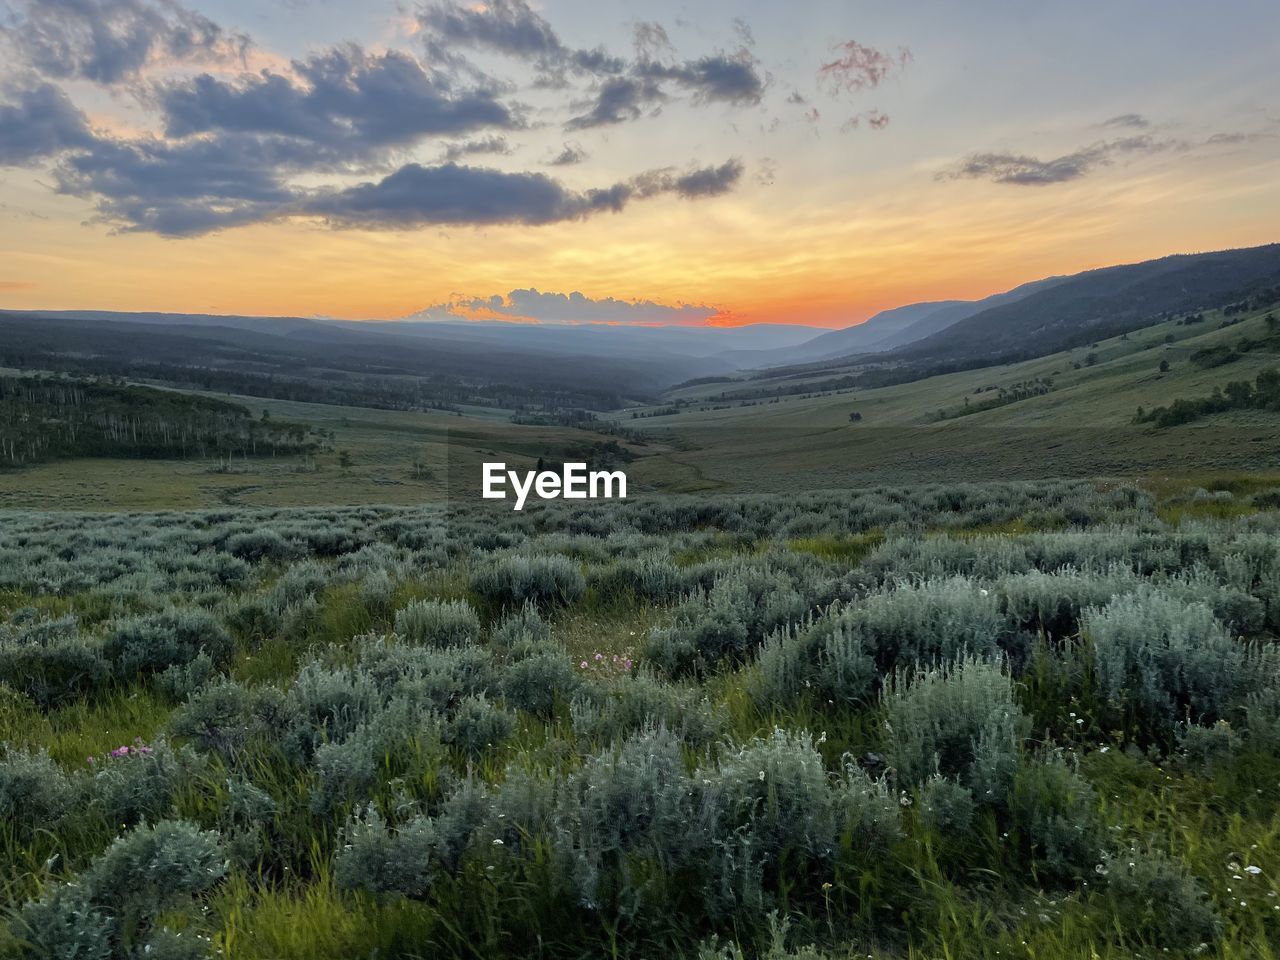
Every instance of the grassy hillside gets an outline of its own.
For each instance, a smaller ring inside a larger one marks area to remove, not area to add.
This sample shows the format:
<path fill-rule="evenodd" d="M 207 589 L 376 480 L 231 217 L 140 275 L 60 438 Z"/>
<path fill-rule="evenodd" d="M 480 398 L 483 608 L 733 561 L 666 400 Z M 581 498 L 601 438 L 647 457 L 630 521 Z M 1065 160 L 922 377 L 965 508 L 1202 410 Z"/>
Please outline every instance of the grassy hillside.
<path fill-rule="evenodd" d="M 468 407 L 464 416 L 442 413 L 422 413 L 238 397 L 236 401 L 256 412 L 267 411 L 272 419 L 304 423 L 329 435 L 326 452 L 317 455 L 249 459 L 69 459 L 0 472 L 0 509 L 89 510 L 196 508 L 223 505 L 256 506 L 355 504 L 410 504 L 448 501 L 451 483 L 471 483 L 468 495 L 476 495 L 482 462 L 497 459 L 529 469 L 540 456 L 553 461 L 589 444 L 613 439 L 587 431 L 565 427 L 515 426 L 509 422 L 510 411 Z M 344 451 L 349 465 L 339 462 Z"/>
<path fill-rule="evenodd" d="M 649 482 L 666 475 L 683 478 L 685 488 L 756 490 L 833 487 L 890 480 L 964 480 L 1194 472 L 1217 469 L 1265 471 L 1280 465 L 1280 416 L 1260 411 L 1232 411 L 1183 426 L 1163 429 L 1133 423 L 1137 409 L 1166 405 L 1175 399 L 1201 397 L 1232 380 L 1253 380 L 1261 370 L 1280 365 L 1275 340 L 1224 365 L 1205 369 L 1189 359 L 1197 352 L 1270 336 L 1265 310 L 1225 317 L 1218 311 L 1206 313 L 1204 323 L 1181 325 L 1172 320 L 1090 345 L 1018 363 L 961 372 L 878 389 L 829 392 L 746 401 L 719 398 L 736 390 L 766 391 L 816 386 L 836 375 L 854 373 L 856 368 L 835 369 L 797 378 L 770 378 L 703 385 L 681 390 L 639 414 L 668 409 L 672 401 L 686 404 L 678 414 L 632 419 L 630 410 L 620 418 L 656 436 L 669 435 L 681 449 L 636 463 L 635 474 Z M 1031 381 L 1052 381 L 1050 392 L 988 410 L 957 416 L 989 399 L 997 389 Z M 1169 362 L 1168 373 L 1159 371 L 1161 360 Z"/>

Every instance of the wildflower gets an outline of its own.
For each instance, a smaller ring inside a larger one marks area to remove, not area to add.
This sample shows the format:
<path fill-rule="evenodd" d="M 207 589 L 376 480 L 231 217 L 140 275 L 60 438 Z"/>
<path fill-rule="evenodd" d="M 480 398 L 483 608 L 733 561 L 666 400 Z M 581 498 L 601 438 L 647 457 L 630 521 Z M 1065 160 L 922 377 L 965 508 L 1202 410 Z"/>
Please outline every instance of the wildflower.
<path fill-rule="evenodd" d="M 1255 865 L 1251 865 L 1244 868 L 1244 872 L 1254 876 L 1258 875 L 1262 873 L 1262 869 Z"/>
<path fill-rule="evenodd" d="M 594 656 L 595 661 L 599 662 L 603 660 L 603 654 L 597 652 Z"/>
<path fill-rule="evenodd" d="M 500 838 L 495 838 L 492 842 L 492 846 L 504 846 L 504 841 Z"/>
<path fill-rule="evenodd" d="M 588 662 L 584 660 L 580 663 L 580 668 L 583 669 L 587 669 L 588 667 Z"/>

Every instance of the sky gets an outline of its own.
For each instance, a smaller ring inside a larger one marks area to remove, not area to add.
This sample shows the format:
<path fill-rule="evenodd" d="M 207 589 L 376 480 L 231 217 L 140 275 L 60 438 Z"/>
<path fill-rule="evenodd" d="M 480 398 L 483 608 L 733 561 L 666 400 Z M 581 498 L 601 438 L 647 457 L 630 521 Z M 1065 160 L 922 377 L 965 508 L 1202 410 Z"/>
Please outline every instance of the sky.
<path fill-rule="evenodd" d="M 768 322 L 843 327 L 905 302 L 982 297 L 1040 277 L 1173 254 L 1280 241 L 1280 7 L 1274 0 L 1082 2 L 650 2 L 483 0 L 0 0 L 0 307 L 386 318 L 727 325 Z"/>

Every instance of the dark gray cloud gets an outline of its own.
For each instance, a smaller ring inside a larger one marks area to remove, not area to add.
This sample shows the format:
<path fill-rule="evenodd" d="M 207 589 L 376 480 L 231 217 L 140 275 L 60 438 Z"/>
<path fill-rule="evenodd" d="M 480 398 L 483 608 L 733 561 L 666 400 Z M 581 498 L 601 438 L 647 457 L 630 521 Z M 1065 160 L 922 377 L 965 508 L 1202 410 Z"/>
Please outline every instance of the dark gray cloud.
<path fill-rule="evenodd" d="M 462 297 L 430 306 L 407 319 L 454 320 L 493 318 L 528 320 L 546 323 L 594 323 L 658 325 L 700 325 L 720 313 L 719 309 L 703 304 L 660 304 L 651 300 L 633 301 L 609 297 L 594 299 L 576 291 L 569 293 L 543 292 L 531 287 L 485 297 Z"/>
<path fill-rule="evenodd" d="M 937 174 L 937 179 L 985 179 L 996 183 L 1026 186 L 1043 186 L 1079 179 L 1123 155 L 1157 153 L 1186 146 L 1174 141 L 1157 140 L 1145 135 L 1141 135 L 1096 143 L 1064 155 L 1045 160 L 1022 154 L 991 152 L 971 155 L 951 169 Z"/>
<path fill-rule="evenodd" d="M 633 179 L 631 185 L 638 196 L 647 197 L 665 193 L 674 193 L 687 199 L 693 199 L 717 196 L 731 191 L 740 180 L 744 169 L 743 164 L 738 159 L 731 159 L 718 166 L 693 169 L 682 173 L 669 168 L 647 172 Z"/>
<path fill-rule="evenodd" d="M 626 77 L 611 77 L 601 83 L 594 99 L 580 105 L 587 111 L 570 119 L 565 125 L 566 130 L 579 130 L 612 125 L 637 119 L 645 112 L 661 105 L 666 99 L 658 83 L 650 79 Z"/>
<path fill-rule="evenodd" d="M 305 169 L 311 161 L 311 151 L 293 141 L 237 135 L 172 143 L 152 138 L 129 141 L 98 139 L 91 149 L 66 156 L 55 170 L 58 191 L 95 201 L 99 220 L 125 232 L 151 232 L 173 236 L 189 236 L 270 218 L 298 197 L 285 180 L 285 171 Z"/>
<path fill-rule="evenodd" d="M 755 62 L 744 50 L 735 55 L 716 54 L 674 65 L 666 65 L 651 61 L 640 62 L 635 71 L 642 77 L 652 80 L 669 80 L 690 91 L 697 102 L 724 102 L 739 105 L 755 104 L 759 102 L 766 86 L 765 78 L 760 75 Z"/>
<path fill-rule="evenodd" d="M 593 213 L 620 210 L 631 194 L 624 185 L 581 193 L 570 191 L 557 181 L 539 173 L 506 173 L 498 170 L 446 164 L 433 167 L 409 164 L 379 181 L 328 192 L 312 197 L 302 207 L 306 213 L 323 217 L 335 225 L 382 228 L 413 228 L 432 225 L 542 224 L 582 218 Z"/>
<path fill-rule="evenodd" d="M 410 144 L 428 135 L 454 135 L 484 128 L 511 128 L 519 124 L 510 111 L 488 89 L 456 89 L 447 76 L 426 72 L 414 57 L 394 51 L 373 55 L 352 43 L 292 63 L 298 80 L 267 71 L 229 83 L 206 74 L 157 86 L 156 94 L 170 138 L 217 132 L 252 133 L 292 137 L 352 155 L 364 155 L 383 147 Z"/>
<path fill-rule="evenodd" d="M 843 92 L 856 92 L 877 88 L 890 74 L 904 69 L 913 57 L 908 49 L 900 48 L 895 56 L 851 40 L 834 45 L 832 49 L 837 58 L 824 64 L 818 70 L 819 83 L 833 95 Z"/>
<path fill-rule="evenodd" d="M 549 22 L 524 0 L 487 0 L 477 5 L 464 5 L 448 0 L 425 6 L 418 11 L 417 20 L 426 31 L 428 50 L 445 57 L 457 58 L 457 47 L 466 47 L 488 50 L 534 63 L 542 73 L 538 84 L 542 86 L 558 87 L 565 85 L 564 72 L 571 71 L 592 74 L 612 74 L 621 72 L 625 67 L 624 61 L 607 53 L 603 48 L 575 49 L 565 45 Z"/>
<path fill-rule="evenodd" d="M 103 84 L 116 84 L 133 76 L 147 64 L 161 59 L 193 63 L 243 60 L 251 42 L 245 34 L 226 31 L 215 22 L 173 0 L 18 0 L 15 13 L 1 29 L 20 60 L 48 78 L 83 78 Z"/>
<path fill-rule="evenodd" d="M 563 57 L 567 50 L 548 21 L 522 0 L 487 0 L 482 4 L 471 6 L 450 2 L 430 4 L 420 9 L 417 15 L 420 24 L 445 42 L 467 46 L 485 48 L 513 56 L 531 60 Z"/>
<path fill-rule="evenodd" d="M 173 142 L 150 138 L 128 141 L 99 138 L 89 150 L 68 154 L 55 169 L 57 191 L 94 200 L 100 220 L 124 232 L 151 232 L 172 236 L 189 236 L 271 218 L 299 198 L 299 192 L 287 183 L 288 174 L 312 168 L 315 151 L 298 141 L 238 134 Z"/>
<path fill-rule="evenodd" d="M 504 137 L 495 135 L 476 140 L 453 143 L 447 145 L 442 156 L 443 161 L 454 161 L 470 156 L 487 154 L 492 155 L 508 155 L 512 152 L 510 146 Z"/>
<path fill-rule="evenodd" d="M 687 199 L 709 198 L 729 191 L 741 176 L 742 165 L 733 159 L 722 166 L 688 171 L 682 175 L 658 170 L 608 187 L 575 192 L 542 173 L 507 173 L 493 169 L 444 164 L 432 168 L 410 163 L 379 181 L 315 194 L 297 206 L 296 213 L 319 216 L 338 226 L 384 229 L 446 225 L 543 224 L 580 219 L 602 212 L 620 212 L 628 202 L 670 192 Z"/>
<path fill-rule="evenodd" d="M 43 83 L 13 93 L 14 102 L 0 104 L 0 166 L 24 166 L 71 149 L 87 147 L 94 141 L 84 115 L 61 90 L 51 84 Z"/>
<path fill-rule="evenodd" d="M 562 150 L 547 163 L 553 166 L 568 166 L 580 163 L 587 159 L 588 155 L 583 146 L 575 141 L 565 142 Z"/>

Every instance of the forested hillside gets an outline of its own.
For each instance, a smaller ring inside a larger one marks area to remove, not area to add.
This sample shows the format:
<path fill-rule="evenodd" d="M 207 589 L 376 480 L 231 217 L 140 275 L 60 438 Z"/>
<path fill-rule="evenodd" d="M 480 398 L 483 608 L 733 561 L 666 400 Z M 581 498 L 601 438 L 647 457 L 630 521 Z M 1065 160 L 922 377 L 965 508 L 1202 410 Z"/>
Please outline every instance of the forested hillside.
<path fill-rule="evenodd" d="M 94 381 L 36 377 L 0 377 L 0 466 L 15 466 L 63 457 L 109 456 L 124 457 L 255 456 L 311 452 L 319 446 L 319 440 L 306 425 L 255 419 L 245 407 L 227 401 L 155 389 Z"/>

